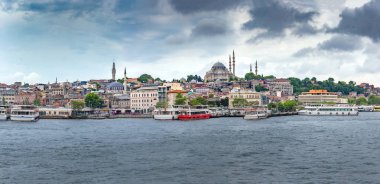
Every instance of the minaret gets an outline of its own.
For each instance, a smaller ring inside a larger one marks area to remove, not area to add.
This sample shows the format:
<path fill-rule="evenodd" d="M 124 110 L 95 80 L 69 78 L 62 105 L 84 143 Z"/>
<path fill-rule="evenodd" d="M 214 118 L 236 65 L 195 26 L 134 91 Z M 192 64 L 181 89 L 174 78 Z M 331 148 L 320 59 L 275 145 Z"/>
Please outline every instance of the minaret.
<path fill-rule="evenodd" d="M 233 52 L 233 74 L 235 77 L 235 58 L 234 49 Z"/>
<path fill-rule="evenodd" d="M 250 64 L 250 73 L 252 73 L 252 64 Z"/>
<path fill-rule="evenodd" d="M 56 79 L 55 84 L 57 84 L 58 83 L 57 78 L 56 76 Z"/>
<path fill-rule="evenodd" d="M 257 61 L 256 59 L 255 70 L 255 74 L 258 75 L 258 66 Z"/>
<path fill-rule="evenodd" d="M 116 72 L 115 63 L 116 62 L 113 62 L 112 75 L 112 80 L 115 81 Z"/>
<path fill-rule="evenodd" d="M 125 66 L 124 75 L 124 91 L 127 92 L 128 92 L 128 88 L 127 77 L 126 67 Z"/>
<path fill-rule="evenodd" d="M 231 55 L 229 55 L 229 71 L 232 72 L 231 65 Z"/>

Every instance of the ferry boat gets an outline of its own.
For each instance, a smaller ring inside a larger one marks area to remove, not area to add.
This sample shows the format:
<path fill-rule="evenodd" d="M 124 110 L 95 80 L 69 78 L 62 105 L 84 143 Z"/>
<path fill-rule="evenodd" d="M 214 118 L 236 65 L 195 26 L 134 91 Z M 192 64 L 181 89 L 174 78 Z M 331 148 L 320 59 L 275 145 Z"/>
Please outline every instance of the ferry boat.
<path fill-rule="evenodd" d="M 304 110 L 299 111 L 298 115 L 315 116 L 356 116 L 359 114 L 358 107 L 354 106 L 306 106 Z"/>
<path fill-rule="evenodd" d="M 358 106 L 358 111 L 361 112 L 373 112 L 375 110 L 375 106 Z"/>
<path fill-rule="evenodd" d="M 15 105 L 17 106 L 13 106 L 11 110 L 11 120 L 14 121 L 38 121 L 39 119 L 39 112 L 37 108 L 35 106 L 31 105 Z"/>
<path fill-rule="evenodd" d="M 268 118 L 270 113 L 272 112 L 270 111 L 268 111 L 267 108 L 255 108 L 253 109 L 248 109 L 245 111 L 243 119 L 248 120 L 252 120 L 263 119 Z"/>
<path fill-rule="evenodd" d="M 181 120 L 195 120 L 206 119 L 210 119 L 211 117 L 211 115 L 208 109 L 207 110 L 207 106 L 197 106 L 195 107 L 190 107 L 179 110 L 180 114 L 178 115 L 178 119 Z"/>
<path fill-rule="evenodd" d="M 153 111 L 153 118 L 156 120 L 178 120 L 178 116 L 180 113 L 178 109 L 179 108 L 169 108 L 165 109 L 157 109 Z"/>
<path fill-rule="evenodd" d="M 1 106 L 0 107 L 0 120 L 8 120 L 10 117 L 10 107 L 8 106 L 3 105 Z"/>

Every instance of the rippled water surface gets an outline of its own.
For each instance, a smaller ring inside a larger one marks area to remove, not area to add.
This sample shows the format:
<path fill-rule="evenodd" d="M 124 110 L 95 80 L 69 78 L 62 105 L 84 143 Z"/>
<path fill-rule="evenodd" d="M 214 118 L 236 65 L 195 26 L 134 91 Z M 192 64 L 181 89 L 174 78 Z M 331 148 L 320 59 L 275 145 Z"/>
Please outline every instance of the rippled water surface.
<path fill-rule="evenodd" d="M 150 183 L 308 183 L 380 183 L 380 113 L 362 113 L 357 117 L 305 117 L 299 116 L 279 117 L 256 121 L 247 121 L 240 118 L 224 118 L 189 122 L 167 121 L 156 121 L 149 119 L 82 120 L 42 120 L 36 123 L 0 122 L 0 183 Z"/>

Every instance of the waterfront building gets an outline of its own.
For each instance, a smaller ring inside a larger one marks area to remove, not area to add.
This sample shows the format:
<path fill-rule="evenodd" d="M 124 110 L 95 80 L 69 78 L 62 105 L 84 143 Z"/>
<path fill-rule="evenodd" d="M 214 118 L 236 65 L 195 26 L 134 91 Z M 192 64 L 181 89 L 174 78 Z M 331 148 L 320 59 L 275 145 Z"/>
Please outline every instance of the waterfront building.
<path fill-rule="evenodd" d="M 233 88 L 235 89 L 232 89 L 229 95 L 229 108 L 234 108 L 233 103 L 234 100 L 238 98 L 241 98 L 247 100 L 248 103 L 252 105 L 262 105 L 262 95 L 259 93 L 254 91 L 254 90 L 243 89 L 237 88 Z"/>
<path fill-rule="evenodd" d="M 293 87 L 291 84 L 290 80 L 286 79 L 274 79 L 270 80 L 267 80 L 268 88 L 271 96 L 272 94 L 273 96 L 278 95 L 278 92 L 282 93 L 281 94 L 281 96 L 292 96 L 293 94 Z"/>
<path fill-rule="evenodd" d="M 128 94 L 124 94 L 120 95 L 121 94 L 117 95 L 114 95 L 110 100 L 112 110 L 113 109 L 129 109 L 131 108 L 131 104 L 130 95 Z"/>
<path fill-rule="evenodd" d="M 154 109 L 158 101 L 158 86 L 144 86 L 140 88 L 131 92 L 131 109 L 145 113 L 152 112 Z"/>
<path fill-rule="evenodd" d="M 21 105 L 32 105 L 34 102 L 36 98 L 37 97 L 35 93 L 30 91 L 19 91 L 21 92 L 17 92 L 19 93 L 15 95 L 15 99 L 14 104 Z"/>
<path fill-rule="evenodd" d="M 10 104 L 14 104 L 15 102 L 16 90 L 9 88 L 4 89 L 6 90 L 0 90 L 0 99 L 1 103 Z"/>
<path fill-rule="evenodd" d="M 205 82 L 217 82 L 215 81 L 228 82 L 230 78 L 231 77 L 234 75 L 225 67 L 225 65 L 220 62 L 216 62 L 212 67 L 211 70 L 207 72 L 204 78 Z"/>
<path fill-rule="evenodd" d="M 61 107 L 59 108 L 55 108 L 41 107 L 43 108 L 39 108 L 39 112 L 41 117 L 44 118 L 52 118 L 50 119 L 57 118 L 70 118 L 72 114 L 72 109 L 70 108 L 65 108 Z"/>
<path fill-rule="evenodd" d="M 329 92 L 326 90 L 310 90 L 309 92 L 305 92 L 301 93 L 302 94 L 298 96 L 298 101 L 305 105 L 314 105 L 326 103 L 338 103 L 338 96 L 337 94 L 333 92 Z"/>

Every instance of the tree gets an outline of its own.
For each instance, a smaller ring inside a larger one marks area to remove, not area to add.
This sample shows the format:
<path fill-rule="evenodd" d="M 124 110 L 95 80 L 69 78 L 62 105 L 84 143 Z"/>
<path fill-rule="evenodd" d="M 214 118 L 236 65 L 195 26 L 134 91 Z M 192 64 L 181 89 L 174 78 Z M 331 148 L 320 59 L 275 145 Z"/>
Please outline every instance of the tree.
<path fill-rule="evenodd" d="M 123 84 L 124 84 L 124 79 L 117 79 L 117 82 Z"/>
<path fill-rule="evenodd" d="M 157 102 L 156 104 L 156 108 L 168 108 L 168 103 L 166 102 Z"/>
<path fill-rule="evenodd" d="M 255 74 L 251 72 L 247 73 L 245 75 L 245 80 L 247 80 L 247 81 L 255 79 Z"/>
<path fill-rule="evenodd" d="M 193 106 L 200 105 L 207 105 L 208 103 L 208 101 L 202 97 L 198 97 L 194 99 L 189 102 L 189 105 Z"/>
<path fill-rule="evenodd" d="M 271 110 L 275 110 L 277 108 L 277 104 L 272 102 L 273 103 L 269 103 L 268 105 L 268 109 Z"/>
<path fill-rule="evenodd" d="M 380 105 L 380 98 L 377 96 L 372 95 L 370 96 L 369 96 L 368 100 L 368 104 L 373 105 Z"/>
<path fill-rule="evenodd" d="M 40 99 L 36 98 L 33 103 L 35 106 L 41 106 L 41 102 Z"/>
<path fill-rule="evenodd" d="M 83 109 L 85 107 L 85 103 L 83 101 L 77 100 L 72 100 L 71 103 L 71 107 L 74 111 L 78 111 Z"/>
<path fill-rule="evenodd" d="M 248 106 L 248 101 L 246 99 L 242 98 L 235 98 L 232 103 L 234 107 L 243 107 Z"/>
<path fill-rule="evenodd" d="M 225 107 L 228 107 L 229 105 L 229 98 L 227 97 L 222 99 L 221 98 L 220 104 Z"/>
<path fill-rule="evenodd" d="M 85 99 L 85 103 L 87 107 L 94 108 L 101 108 L 103 105 L 103 101 L 97 94 L 93 93 L 90 93 L 86 95 Z"/>
<path fill-rule="evenodd" d="M 281 112 L 285 111 L 285 107 L 283 103 L 281 102 L 280 101 L 277 105 L 278 112 L 279 111 Z"/>
<path fill-rule="evenodd" d="M 293 100 L 288 100 L 284 102 L 283 101 L 284 111 L 290 112 L 288 111 L 294 111 L 296 106 L 299 104 L 295 101 Z"/>
<path fill-rule="evenodd" d="M 147 74 L 143 74 L 138 78 L 138 82 L 139 81 L 143 83 L 147 83 L 149 80 L 153 80 L 153 77 L 151 75 Z"/>
<path fill-rule="evenodd" d="M 101 85 L 97 82 L 93 83 L 96 85 L 96 90 L 98 91 L 101 87 Z"/>
<path fill-rule="evenodd" d="M 367 98 L 361 97 L 357 99 L 356 100 L 356 105 L 368 105 L 368 101 L 365 99 Z"/>
<path fill-rule="evenodd" d="M 182 95 L 181 93 L 177 93 L 175 101 L 175 105 L 185 105 L 186 103 L 187 98 Z"/>
<path fill-rule="evenodd" d="M 255 86 L 255 91 L 259 92 L 266 91 L 270 90 L 262 86 L 262 84 L 260 84 Z"/>

